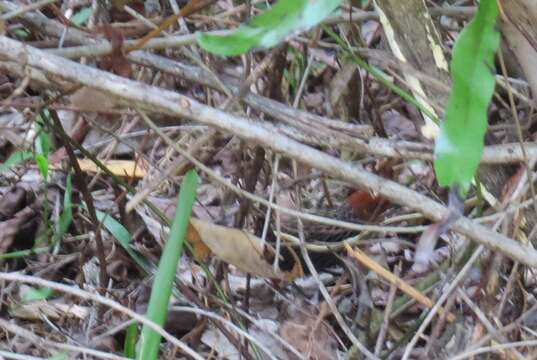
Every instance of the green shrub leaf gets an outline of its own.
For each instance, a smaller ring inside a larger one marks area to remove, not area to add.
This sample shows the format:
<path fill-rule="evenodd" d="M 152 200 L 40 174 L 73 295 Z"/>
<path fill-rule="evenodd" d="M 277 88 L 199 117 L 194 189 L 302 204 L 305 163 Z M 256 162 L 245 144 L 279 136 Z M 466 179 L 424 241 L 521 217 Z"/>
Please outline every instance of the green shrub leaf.
<path fill-rule="evenodd" d="M 256 17 L 247 25 L 243 25 L 229 35 L 220 35 L 197 33 L 197 39 L 200 46 L 207 51 L 221 56 L 234 56 L 243 54 L 255 47 L 268 48 L 276 45 L 289 35 L 307 30 L 321 22 L 324 18 L 328 16 L 338 7 L 342 0 L 280 0 L 268 10 Z"/>
<path fill-rule="evenodd" d="M 453 57 L 451 63 L 451 73 L 453 84 L 446 111 L 446 118 L 441 127 L 440 133 L 436 142 L 434 167 L 438 181 L 441 186 L 457 186 L 462 195 L 466 194 L 481 158 L 484 144 L 484 137 L 487 126 L 487 112 L 495 87 L 495 76 L 494 55 L 499 45 L 499 34 L 495 29 L 496 20 L 498 13 L 496 0 L 482 0 L 474 18 L 465 28 L 460 35 L 453 49 Z"/>

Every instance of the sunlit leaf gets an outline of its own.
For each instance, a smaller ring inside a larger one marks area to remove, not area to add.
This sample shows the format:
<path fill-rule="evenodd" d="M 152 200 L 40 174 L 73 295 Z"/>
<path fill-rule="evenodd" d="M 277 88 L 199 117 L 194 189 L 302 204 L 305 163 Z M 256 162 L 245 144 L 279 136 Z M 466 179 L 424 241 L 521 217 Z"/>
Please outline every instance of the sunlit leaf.
<path fill-rule="evenodd" d="M 43 178 L 48 179 L 48 174 L 49 164 L 48 159 L 45 155 L 41 154 L 36 154 L 34 159 L 38 167 Z"/>
<path fill-rule="evenodd" d="M 447 186 L 458 187 L 461 195 L 466 194 L 480 161 L 484 144 L 484 137 L 487 126 L 487 113 L 489 104 L 495 88 L 495 76 L 494 55 L 499 45 L 499 34 L 495 29 L 496 20 L 498 13 L 496 0 L 482 0 L 474 18 L 461 33 L 453 49 L 453 57 L 451 63 L 451 73 L 453 81 L 453 85 L 446 111 L 446 118 L 441 127 L 440 133 L 436 142 L 435 151 L 436 157 L 434 167 L 438 181 L 441 186 Z"/>
<path fill-rule="evenodd" d="M 343 0 L 280 0 L 268 10 L 251 20 L 249 24 L 240 26 L 237 30 L 227 35 L 218 35 L 197 33 L 198 44 L 206 50 L 215 54 L 226 56 L 234 56 L 242 54 L 253 48 L 269 48 L 276 45 L 290 35 L 307 30 L 316 25 L 332 13 Z"/>

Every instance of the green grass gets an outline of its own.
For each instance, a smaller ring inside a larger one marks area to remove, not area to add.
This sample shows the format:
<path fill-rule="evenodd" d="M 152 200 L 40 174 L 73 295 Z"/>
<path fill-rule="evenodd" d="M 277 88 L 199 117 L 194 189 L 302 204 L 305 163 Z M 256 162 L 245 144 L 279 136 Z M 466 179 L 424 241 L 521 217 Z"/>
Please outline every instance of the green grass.
<path fill-rule="evenodd" d="M 128 358 L 134 359 L 136 355 L 136 343 L 138 335 L 138 326 L 136 323 L 132 323 L 127 329 L 124 344 L 124 356 Z"/>
<path fill-rule="evenodd" d="M 169 303 L 175 279 L 177 265 L 182 253 L 183 245 L 195 198 L 198 180 L 198 176 L 194 170 L 190 170 L 185 176 L 182 182 L 177 204 L 177 208 L 168 239 L 163 250 L 159 265 L 158 271 L 154 280 L 146 316 L 154 322 L 162 326 L 165 322 Z M 157 358 L 160 344 L 161 336 L 149 327 L 144 325 L 142 329 L 137 356 L 138 360 L 152 360 Z"/>

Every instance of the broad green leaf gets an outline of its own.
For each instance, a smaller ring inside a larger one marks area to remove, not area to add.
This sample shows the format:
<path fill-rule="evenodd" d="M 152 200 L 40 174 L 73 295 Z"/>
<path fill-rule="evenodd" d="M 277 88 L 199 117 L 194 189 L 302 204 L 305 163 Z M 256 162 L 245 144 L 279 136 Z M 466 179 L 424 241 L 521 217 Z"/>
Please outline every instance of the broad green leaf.
<path fill-rule="evenodd" d="M 453 83 L 452 90 L 448 101 L 445 120 L 442 124 L 439 136 L 436 142 L 434 167 L 438 181 L 441 186 L 458 187 L 462 196 L 466 194 L 481 159 L 484 143 L 484 137 L 487 126 L 487 112 L 495 87 L 495 76 L 494 55 L 499 45 L 499 34 L 495 29 L 496 20 L 498 13 L 496 0 L 482 0 L 474 18 L 461 33 L 454 46 L 451 64 L 451 72 Z"/>
<path fill-rule="evenodd" d="M 319 23 L 333 12 L 343 0 L 279 0 L 271 9 L 252 19 L 248 25 L 243 25 L 229 35 L 217 35 L 197 33 L 197 39 L 200 46 L 206 50 L 215 54 L 226 56 L 234 56 L 243 54 L 253 48 L 269 48 L 274 46 L 290 35 L 307 30 Z"/>

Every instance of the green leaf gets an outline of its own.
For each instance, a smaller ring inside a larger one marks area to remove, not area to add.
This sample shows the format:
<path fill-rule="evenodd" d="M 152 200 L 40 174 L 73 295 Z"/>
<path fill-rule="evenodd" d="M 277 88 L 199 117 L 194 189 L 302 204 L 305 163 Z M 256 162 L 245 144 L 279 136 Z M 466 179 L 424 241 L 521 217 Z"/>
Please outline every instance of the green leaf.
<path fill-rule="evenodd" d="M 71 22 L 78 26 L 82 26 L 83 25 L 88 21 L 90 16 L 91 16 L 92 11 L 90 6 L 83 8 L 71 17 Z"/>
<path fill-rule="evenodd" d="M 229 35 L 220 35 L 197 33 L 198 44 L 205 50 L 218 55 L 227 56 L 234 56 L 243 54 L 255 47 L 268 48 L 275 46 L 289 35 L 307 30 L 316 25 L 331 14 L 343 0 L 279 0 L 272 8 L 252 19 L 248 25 L 243 25 Z"/>
<path fill-rule="evenodd" d="M 154 280 L 149 301 L 147 313 L 147 317 L 154 322 L 160 325 L 164 324 L 168 311 L 168 307 L 175 280 L 178 262 L 181 256 L 186 233 L 192 211 L 192 207 L 195 199 L 198 180 L 198 176 L 194 170 L 190 170 L 183 179 L 178 198 L 175 216 L 170 231 L 168 239 L 163 250 L 159 264 L 159 268 Z M 137 360 L 152 360 L 157 359 L 160 344 L 161 336 L 148 326 L 144 325 L 141 334 L 139 344 L 139 352 L 137 355 Z"/>
<path fill-rule="evenodd" d="M 68 358 L 68 352 L 63 351 L 61 352 L 60 352 L 51 357 L 48 358 L 48 360 L 63 360 Z"/>
<path fill-rule="evenodd" d="M 63 205 L 63 209 L 58 222 L 54 236 L 53 243 L 55 244 L 60 241 L 69 228 L 71 224 L 73 216 L 72 215 L 72 210 L 73 206 L 72 199 L 72 181 L 70 173 L 67 178 L 65 191 Z"/>
<path fill-rule="evenodd" d="M 49 245 L 45 247 L 35 247 L 31 249 L 25 250 L 20 250 L 6 253 L 0 254 L 0 260 L 11 259 L 20 258 L 29 256 L 48 252 L 50 249 Z"/>
<path fill-rule="evenodd" d="M 138 325 L 135 323 L 133 323 L 128 326 L 124 342 L 124 356 L 128 358 L 134 359 L 136 355 L 136 343 L 138 335 Z"/>
<path fill-rule="evenodd" d="M 45 130 L 43 125 L 44 121 L 43 117 L 50 117 L 49 111 L 45 109 L 37 117 L 36 121 L 39 131 L 38 135 L 35 140 L 35 149 L 36 153 L 34 159 L 39 169 L 41 174 L 46 181 L 48 178 L 49 163 L 48 158 L 52 148 L 51 139 L 50 135 Z"/>
<path fill-rule="evenodd" d="M 52 296 L 54 292 L 53 289 L 47 288 L 41 288 L 37 289 L 33 288 L 28 288 L 25 292 L 22 300 L 24 303 L 28 303 L 33 301 L 37 301 L 46 300 Z"/>
<path fill-rule="evenodd" d="M 40 172 L 44 179 L 48 179 L 48 173 L 49 165 L 48 158 L 42 154 L 36 154 L 34 159 L 40 171 Z"/>
<path fill-rule="evenodd" d="M 41 154 L 48 157 L 50 153 L 51 149 L 51 140 L 49 135 L 45 130 L 43 127 L 39 126 L 40 129 L 38 137 L 37 136 L 35 145 L 36 151 L 36 153 Z"/>
<path fill-rule="evenodd" d="M 130 234 L 126 228 L 114 218 L 103 212 L 96 209 L 96 216 L 99 221 L 102 222 L 104 227 L 110 232 L 123 248 L 136 263 L 145 271 L 149 274 L 151 273 L 152 264 L 148 260 L 142 256 L 135 250 L 130 246 L 131 238 L 132 238 Z"/>
<path fill-rule="evenodd" d="M 26 29 L 15 29 L 13 32 L 15 36 L 17 36 L 20 40 L 24 40 L 28 38 L 30 34 Z"/>
<path fill-rule="evenodd" d="M 487 123 L 487 112 L 495 87 L 495 76 L 494 55 L 499 45 L 499 34 L 495 29 L 496 20 L 498 13 L 496 0 L 482 0 L 474 18 L 461 33 L 453 49 L 453 57 L 451 63 L 451 73 L 453 81 L 453 85 L 446 109 L 446 118 L 441 126 L 440 133 L 435 146 L 435 158 L 434 167 L 438 181 L 441 186 L 451 186 L 458 187 L 461 195 L 465 195 L 469 189 L 471 181 L 478 167 L 482 154 Z"/>
<path fill-rule="evenodd" d="M 13 153 L 12 153 L 8 159 L 2 164 L 0 164 L 0 174 L 8 170 L 12 167 L 17 164 L 33 157 L 33 153 L 26 151 L 17 151 Z"/>

